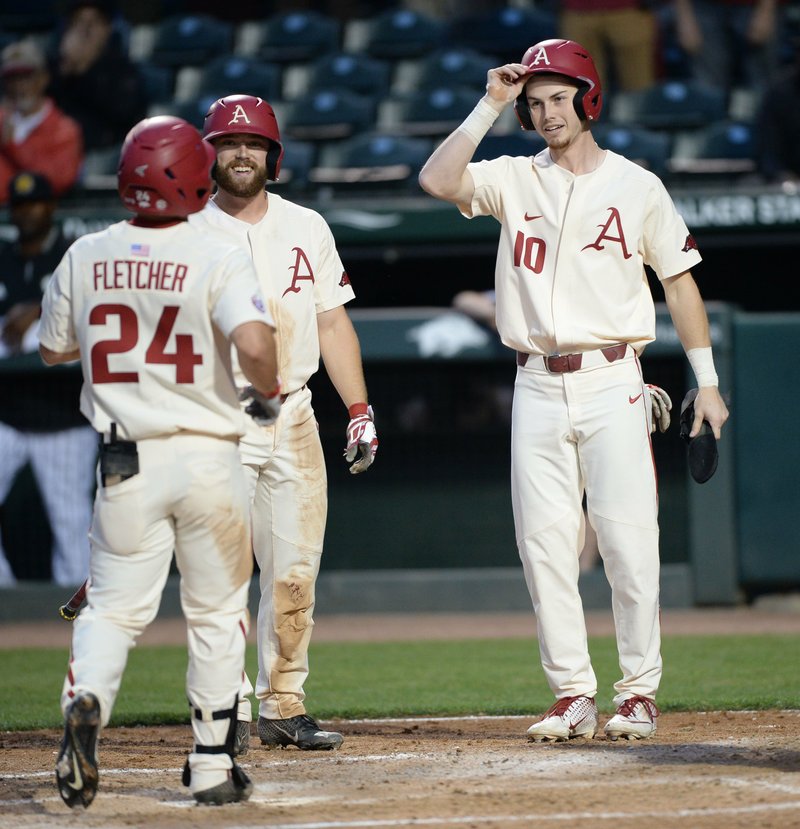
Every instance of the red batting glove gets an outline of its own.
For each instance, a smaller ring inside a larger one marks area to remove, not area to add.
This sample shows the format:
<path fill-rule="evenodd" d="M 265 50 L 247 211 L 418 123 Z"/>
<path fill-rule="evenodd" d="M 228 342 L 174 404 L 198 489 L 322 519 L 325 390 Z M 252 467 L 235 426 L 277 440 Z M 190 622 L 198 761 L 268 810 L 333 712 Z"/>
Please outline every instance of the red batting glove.
<path fill-rule="evenodd" d="M 345 459 L 349 462 L 355 461 L 350 468 L 351 474 L 357 474 L 366 470 L 373 463 L 378 447 L 378 442 L 372 407 L 364 403 L 357 403 L 349 407 L 348 412 L 351 418 L 346 433 L 347 444 L 344 453 Z"/>

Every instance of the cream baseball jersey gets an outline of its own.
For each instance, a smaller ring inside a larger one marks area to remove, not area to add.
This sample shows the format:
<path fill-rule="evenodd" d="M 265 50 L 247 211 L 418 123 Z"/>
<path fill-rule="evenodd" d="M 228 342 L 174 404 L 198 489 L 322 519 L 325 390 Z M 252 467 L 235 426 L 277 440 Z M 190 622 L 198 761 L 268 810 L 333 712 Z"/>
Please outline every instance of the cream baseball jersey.
<path fill-rule="evenodd" d="M 200 233 L 185 222 L 164 228 L 147 228 L 119 222 L 100 232 L 81 237 L 70 247 L 52 277 L 45 294 L 39 336 L 41 344 L 54 351 L 67 352 L 79 346 L 84 379 L 80 409 L 97 431 L 107 434 L 115 421 L 120 439 L 136 440 L 183 431 L 234 438 L 244 434 L 246 424 L 233 383 L 228 337 L 238 325 L 255 320 L 275 325 L 265 306 L 250 258 L 237 247 Z"/>
<path fill-rule="evenodd" d="M 621 342 L 629 343 L 640 353 L 655 336 L 655 309 L 644 266 L 650 265 L 660 280 L 685 272 L 702 260 L 698 248 L 660 179 L 642 167 L 609 150 L 597 170 L 578 177 L 553 162 L 547 148 L 534 157 L 503 157 L 467 165 L 476 189 L 470 205 L 458 205 L 464 216 L 493 215 L 502 225 L 496 264 L 497 327 L 503 343 L 515 350 L 546 355 L 590 350 Z"/>
<path fill-rule="evenodd" d="M 229 240 L 234 237 L 252 257 L 262 290 L 276 323 L 279 373 L 284 392 L 292 392 L 302 387 L 319 368 L 320 351 L 316 315 L 349 302 L 355 295 L 339 255 L 330 229 L 321 214 L 270 193 L 267 212 L 259 222 L 251 224 L 228 215 L 211 200 L 201 212 L 189 216 L 191 224 L 213 230 Z M 237 372 L 237 384 L 246 384 L 244 378 Z"/>

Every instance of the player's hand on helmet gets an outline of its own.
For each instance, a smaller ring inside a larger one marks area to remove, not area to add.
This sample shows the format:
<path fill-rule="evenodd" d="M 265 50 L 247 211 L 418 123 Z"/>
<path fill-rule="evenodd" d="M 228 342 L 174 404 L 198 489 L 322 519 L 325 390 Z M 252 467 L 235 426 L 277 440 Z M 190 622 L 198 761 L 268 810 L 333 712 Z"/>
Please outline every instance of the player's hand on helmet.
<path fill-rule="evenodd" d="M 647 388 L 650 398 L 652 410 L 651 427 L 651 434 L 657 430 L 662 433 L 666 432 L 671 422 L 670 412 L 672 408 L 672 402 L 666 391 L 654 384 L 647 384 Z"/>
<path fill-rule="evenodd" d="M 503 66 L 491 69 L 487 72 L 487 83 L 486 88 L 488 97 L 498 103 L 506 104 L 514 101 L 521 92 L 530 75 L 527 67 L 520 63 L 510 63 Z"/>
<path fill-rule="evenodd" d="M 272 425 L 279 415 L 281 406 L 281 386 L 279 381 L 273 390 L 265 396 L 251 385 L 246 387 L 239 392 L 239 400 L 243 402 L 249 400 L 251 401 L 244 411 L 260 426 Z"/>
<path fill-rule="evenodd" d="M 350 420 L 347 429 L 346 438 L 347 442 L 344 454 L 346 461 L 352 463 L 350 470 L 351 474 L 357 474 L 366 470 L 373 463 L 378 447 L 378 440 L 374 422 L 373 408 L 365 403 L 357 403 L 349 407 Z"/>

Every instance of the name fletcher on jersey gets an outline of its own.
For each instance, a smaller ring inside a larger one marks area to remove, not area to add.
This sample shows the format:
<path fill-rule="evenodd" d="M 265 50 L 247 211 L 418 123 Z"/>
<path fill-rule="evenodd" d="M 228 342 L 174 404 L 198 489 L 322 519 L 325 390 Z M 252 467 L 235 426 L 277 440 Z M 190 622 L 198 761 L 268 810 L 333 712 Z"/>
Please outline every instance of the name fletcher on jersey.
<path fill-rule="evenodd" d="M 93 286 L 95 291 L 122 290 L 158 290 L 182 293 L 188 268 L 185 264 L 166 261 L 148 261 L 129 259 L 98 261 L 93 264 Z"/>

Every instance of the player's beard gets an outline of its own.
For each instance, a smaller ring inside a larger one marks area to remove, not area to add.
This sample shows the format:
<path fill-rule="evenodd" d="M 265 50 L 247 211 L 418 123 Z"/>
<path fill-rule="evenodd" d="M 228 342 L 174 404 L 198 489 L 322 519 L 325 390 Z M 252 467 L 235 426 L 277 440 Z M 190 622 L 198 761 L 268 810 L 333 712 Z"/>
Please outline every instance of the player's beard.
<path fill-rule="evenodd" d="M 241 181 L 229 170 L 233 167 L 240 166 L 242 162 L 233 162 L 226 167 L 217 166 L 215 173 L 215 179 L 219 187 L 232 195 L 242 198 L 251 198 L 264 191 L 268 179 L 266 166 L 252 166 L 254 176 L 247 181 Z"/>

